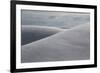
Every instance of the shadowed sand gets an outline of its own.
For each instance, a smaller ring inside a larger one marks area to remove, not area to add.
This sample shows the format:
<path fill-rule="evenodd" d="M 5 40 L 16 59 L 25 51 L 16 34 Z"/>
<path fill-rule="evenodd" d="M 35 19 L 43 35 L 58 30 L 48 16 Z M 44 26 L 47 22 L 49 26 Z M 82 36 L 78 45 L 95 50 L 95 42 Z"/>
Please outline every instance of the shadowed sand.
<path fill-rule="evenodd" d="M 22 40 L 21 44 L 23 45 L 36 41 L 49 36 L 57 33 L 64 30 L 65 29 L 62 29 L 54 27 L 42 26 L 38 26 L 26 25 L 22 25 L 22 32 L 21 37 L 22 35 L 21 40 Z"/>
<path fill-rule="evenodd" d="M 89 26 L 90 28 L 89 24 L 84 25 L 80 26 L 70 29 L 69 29 L 65 31 L 60 32 L 49 37 L 47 37 L 43 39 L 39 40 L 35 42 L 30 43 L 23 46 L 22 47 L 22 52 L 21 61 L 22 63 L 29 62 L 38 62 L 53 61 L 62 61 L 66 60 L 64 61 L 71 60 L 85 60 L 90 58 L 90 30 Z"/>

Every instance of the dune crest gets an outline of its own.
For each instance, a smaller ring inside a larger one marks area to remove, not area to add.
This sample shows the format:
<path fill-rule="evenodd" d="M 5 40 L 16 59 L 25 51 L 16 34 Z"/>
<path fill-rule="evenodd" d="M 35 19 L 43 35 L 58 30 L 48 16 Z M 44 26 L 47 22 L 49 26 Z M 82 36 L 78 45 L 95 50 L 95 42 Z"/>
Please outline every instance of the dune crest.
<path fill-rule="evenodd" d="M 26 25 L 22 25 L 22 30 L 21 28 L 22 32 L 21 34 L 22 38 L 21 36 L 22 41 L 21 44 L 24 45 L 28 44 L 35 41 L 39 40 L 52 35 L 62 31 L 65 29 L 62 29 L 54 27 L 40 26 Z"/>
<path fill-rule="evenodd" d="M 37 62 L 52 61 L 62 61 L 67 60 L 65 61 L 70 60 L 85 60 L 90 58 L 90 31 L 89 24 L 87 24 L 85 25 L 79 26 L 65 31 L 57 33 L 57 34 L 51 36 L 40 40 L 36 42 L 33 42 L 29 44 L 22 46 L 22 54 L 21 61 L 22 63 L 27 62 Z"/>

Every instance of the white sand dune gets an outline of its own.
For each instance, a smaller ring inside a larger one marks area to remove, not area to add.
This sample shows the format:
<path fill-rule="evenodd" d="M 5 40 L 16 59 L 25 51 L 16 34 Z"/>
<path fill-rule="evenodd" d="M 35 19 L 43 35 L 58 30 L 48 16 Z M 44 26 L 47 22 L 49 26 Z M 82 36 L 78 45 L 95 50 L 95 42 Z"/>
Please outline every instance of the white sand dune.
<path fill-rule="evenodd" d="M 85 60 L 90 58 L 90 30 L 89 26 L 90 28 L 89 24 L 88 24 L 81 26 L 77 27 L 61 32 L 58 33 L 49 37 L 45 38 L 35 42 L 33 42 L 29 44 L 22 46 L 22 52 L 21 61 L 22 63 L 29 62 L 38 62 L 53 61 L 62 61 L 66 60 L 64 61 L 71 60 Z"/>
<path fill-rule="evenodd" d="M 42 26 L 38 26 L 26 25 L 22 25 L 22 33 L 21 34 L 22 38 L 21 36 L 22 41 L 21 44 L 24 45 L 30 43 L 34 41 L 36 41 L 49 36 L 57 33 L 61 31 L 62 31 L 64 30 L 56 27 L 54 27 Z"/>
<path fill-rule="evenodd" d="M 72 24 L 74 25 L 67 24 L 63 26 L 59 27 L 62 29 L 71 29 L 75 27 L 81 26 L 84 25 L 89 24 L 91 23 L 87 22 L 83 24 L 78 24 L 76 25 Z"/>

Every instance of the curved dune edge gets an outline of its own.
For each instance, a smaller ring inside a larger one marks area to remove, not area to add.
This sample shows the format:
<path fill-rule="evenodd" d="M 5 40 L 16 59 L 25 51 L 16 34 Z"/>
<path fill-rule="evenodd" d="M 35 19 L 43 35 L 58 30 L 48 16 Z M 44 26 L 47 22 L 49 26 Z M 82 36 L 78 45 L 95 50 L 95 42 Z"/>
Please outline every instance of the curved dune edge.
<path fill-rule="evenodd" d="M 40 40 L 44 38 L 55 34 L 64 30 L 65 29 L 62 29 L 54 27 L 40 26 L 24 25 L 22 25 L 21 31 L 22 29 L 21 37 L 22 35 L 21 40 L 22 40 L 21 44 L 23 45 L 30 44 L 28 43 L 34 42 L 38 40 Z"/>
<path fill-rule="evenodd" d="M 70 29 L 66 31 L 61 32 L 46 38 L 40 40 L 26 45 L 22 46 L 22 52 L 21 61 L 22 63 L 29 62 L 38 62 L 53 61 L 57 61 L 72 60 L 85 60 L 90 58 L 90 33 L 89 24 L 81 26 L 71 29 Z"/>

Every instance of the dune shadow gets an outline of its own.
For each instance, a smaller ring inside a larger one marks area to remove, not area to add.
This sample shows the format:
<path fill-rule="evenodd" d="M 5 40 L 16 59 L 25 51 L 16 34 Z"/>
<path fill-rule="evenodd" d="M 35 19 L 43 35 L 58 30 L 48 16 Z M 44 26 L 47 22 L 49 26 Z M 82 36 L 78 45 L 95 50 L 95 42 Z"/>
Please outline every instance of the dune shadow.
<path fill-rule="evenodd" d="M 61 31 L 61 29 L 49 27 L 33 26 L 24 26 L 26 25 L 22 26 L 21 39 L 21 45 L 29 44 L 30 43 L 41 39 L 52 35 L 57 33 Z"/>

